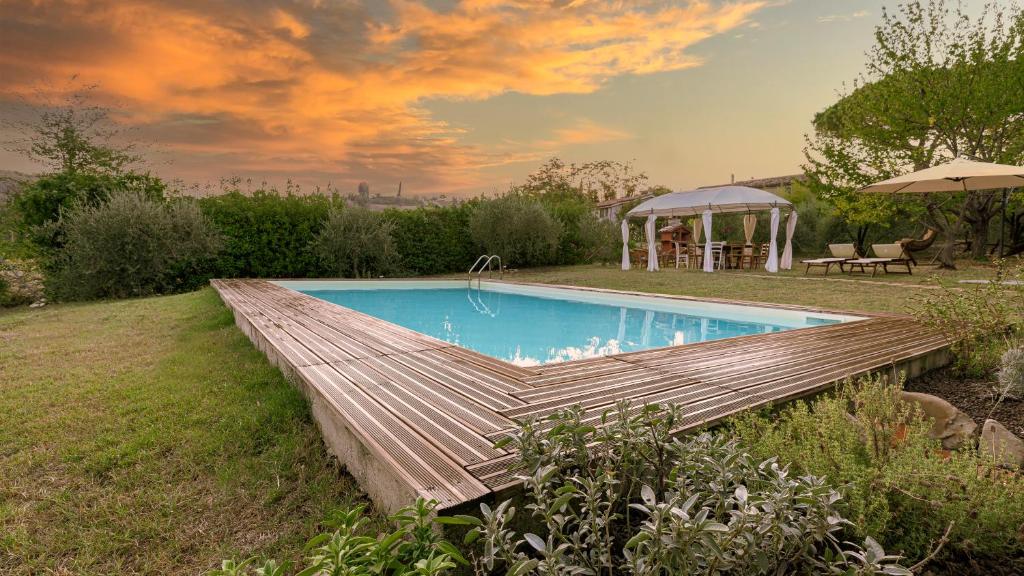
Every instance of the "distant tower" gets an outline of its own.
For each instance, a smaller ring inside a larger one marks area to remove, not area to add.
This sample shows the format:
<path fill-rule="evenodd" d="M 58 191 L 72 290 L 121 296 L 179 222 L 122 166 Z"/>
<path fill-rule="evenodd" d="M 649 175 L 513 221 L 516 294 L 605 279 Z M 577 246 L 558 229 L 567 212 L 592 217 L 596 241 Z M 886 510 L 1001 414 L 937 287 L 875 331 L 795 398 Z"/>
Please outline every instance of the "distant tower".
<path fill-rule="evenodd" d="M 397 193 L 397 197 L 401 197 L 402 186 L 402 182 L 400 180 L 398 187 Z"/>
<path fill-rule="evenodd" d="M 361 201 L 368 204 L 369 196 L 369 184 L 364 181 L 358 184 L 358 194 Z"/>

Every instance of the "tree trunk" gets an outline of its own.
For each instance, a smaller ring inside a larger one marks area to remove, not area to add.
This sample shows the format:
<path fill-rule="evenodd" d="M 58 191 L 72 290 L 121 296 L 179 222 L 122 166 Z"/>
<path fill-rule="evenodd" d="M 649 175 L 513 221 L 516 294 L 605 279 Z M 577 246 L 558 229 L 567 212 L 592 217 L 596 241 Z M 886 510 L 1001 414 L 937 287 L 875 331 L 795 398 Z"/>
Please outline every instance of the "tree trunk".
<path fill-rule="evenodd" d="M 870 224 L 860 224 L 858 227 L 854 235 L 854 244 L 858 254 L 864 257 L 868 256 L 866 243 L 867 237 L 870 230 Z"/>
<path fill-rule="evenodd" d="M 929 201 L 927 205 L 927 211 L 932 226 L 939 232 L 941 240 L 941 247 L 938 257 L 938 268 L 943 269 L 955 270 L 955 246 L 957 234 L 960 229 L 964 214 L 964 208 L 962 208 L 959 218 L 954 222 L 942 211 L 940 206 L 933 201 Z"/>
<path fill-rule="evenodd" d="M 972 237 L 971 250 L 972 258 L 976 260 L 982 260 L 986 258 L 986 252 L 988 244 L 989 230 L 989 220 L 983 219 L 975 219 L 970 222 Z"/>
<path fill-rule="evenodd" d="M 991 221 L 999 212 L 1002 204 L 995 202 L 996 194 L 992 192 L 971 192 L 965 200 L 964 211 L 964 219 L 970 226 L 972 237 L 971 249 L 972 257 L 977 260 L 981 260 L 987 257 L 987 248 Z"/>

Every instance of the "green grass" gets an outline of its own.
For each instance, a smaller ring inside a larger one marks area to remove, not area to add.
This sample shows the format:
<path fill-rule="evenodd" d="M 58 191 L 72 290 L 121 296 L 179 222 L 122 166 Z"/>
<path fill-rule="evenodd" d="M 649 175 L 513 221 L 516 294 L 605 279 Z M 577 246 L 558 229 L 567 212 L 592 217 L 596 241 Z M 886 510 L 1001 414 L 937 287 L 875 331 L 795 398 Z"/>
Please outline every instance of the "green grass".
<path fill-rule="evenodd" d="M 365 500 L 354 481 L 329 457 L 303 398 L 240 332 L 212 289 L 188 294 L 128 301 L 55 306 L 0 314 L 0 574 L 108 574 L 112 573 L 195 574 L 216 566 L 222 558 L 255 554 L 298 559 L 303 545 L 331 510 Z"/>
<path fill-rule="evenodd" d="M 837 310 L 906 313 L 917 296 L 935 288 L 937 282 L 953 286 L 961 279 L 988 279 L 994 276 L 994 267 L 985 265 L 969 265 L 963 262 L 957 271 L 942 271 L 926 266 L 915 268 L 914 275 L 899 274 L 879 275 L 873 278 L 869 275 L 844 275 L 833 272 L 825 279 L 819 269 L 806 276 L 801 268 L 770 275 L 762 271 L 717 271 L 711 274 L 696 270 L 668 268 L 653 274 L 637 268 L 626 272 L 613 265 L 594 265 L 528 269 L 504 274 L 506 280 L 559 284 L 772 303 L 813 306 Z"/>

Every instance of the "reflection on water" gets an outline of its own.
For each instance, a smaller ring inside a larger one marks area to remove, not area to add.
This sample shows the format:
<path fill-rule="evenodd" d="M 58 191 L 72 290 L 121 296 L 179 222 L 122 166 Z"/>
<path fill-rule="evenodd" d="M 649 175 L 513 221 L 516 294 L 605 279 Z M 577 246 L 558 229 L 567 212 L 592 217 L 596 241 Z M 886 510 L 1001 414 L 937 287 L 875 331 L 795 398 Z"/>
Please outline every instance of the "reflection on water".
<path fill-rule="evenodd" d="M 751 334 L 786 330 L 791 328 L 753 321 L 743 322 L 684 314 L 469 289 L 392 289 L 388 290 L 324 290 L 306 291 L 310 295 L 339 304 L 482 353 L 524 366 L 568 361 L 659 347 L 684 344 Z"/>

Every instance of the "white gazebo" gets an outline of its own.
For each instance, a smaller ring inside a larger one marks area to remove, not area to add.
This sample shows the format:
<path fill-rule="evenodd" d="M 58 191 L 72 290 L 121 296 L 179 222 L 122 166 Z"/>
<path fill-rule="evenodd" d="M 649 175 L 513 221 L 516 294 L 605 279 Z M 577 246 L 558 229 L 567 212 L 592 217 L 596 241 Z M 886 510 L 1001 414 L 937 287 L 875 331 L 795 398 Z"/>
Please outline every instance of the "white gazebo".
<path fill-rule="evenodd" d="M 656 250 L 655 221 L 657 217 L 702 216 L 702 220 L 696 221 L 693 237 L 694 242 L 699 242 L 700 228 L 704 230 L 705 239 L 704 254 L 711 254 L 712 221 L 714 213 L 747 213 L 751 218 L 745 218 L 744 226 L 748 243 L 752 239 L 755 221 L 752 212 L 769 210 L 771 215 L 770 249 L 765 269 L 770 272 L 777 272 L 779 268 L 789 269 L 792 265 L 792 240 L 798 215 L 788 200 L 764 190 L 741 186 L 724 186 L 719 187 L 669 193 L 645 201 L 628 212 L 622 224 L 623 238 L 622 270 L 630 269 L 628 245 L 628 219 L 647 217 L 645 228 L 648 247 L 648 271 L 655 271 L 659 269 Z M 776 240 L 780 219 L 780 208 L 787 208 L 789 212 L 786 234 L 786 244 L 780 264 Z M 714 264 L 711 258 L 705 256 L 703 268 L 704 272 L 713 272 Z"/>

